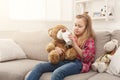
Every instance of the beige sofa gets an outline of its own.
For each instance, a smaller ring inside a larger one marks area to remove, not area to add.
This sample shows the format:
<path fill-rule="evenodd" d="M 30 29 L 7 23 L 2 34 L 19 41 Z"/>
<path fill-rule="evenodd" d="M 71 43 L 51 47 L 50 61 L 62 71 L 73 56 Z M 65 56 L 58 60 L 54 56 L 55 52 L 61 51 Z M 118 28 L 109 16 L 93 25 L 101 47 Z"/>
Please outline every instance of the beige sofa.
<path fill-rule="evenodd" d="M 25 80 L 25 77 L 28 73 L 36 64 L 41 63 L 47 61 L 47 53 L 45 49 L 45 47 L 48 43 L 50 40 L 50 39 L 47 33 L 47 29 L 39 31 L 26 32 L 22 32 L 18 31 L 17 32 L 13 31 L 0 31 L 0 38 L 10 38 L 14 39 L 16 43 L 20 45 L 20 46 L 24 51 L 26 53 L 27 59 L 14 60 L 3 62 L 0 63 L 0 80 Z M 111 32 L 113 33 L 106 31 L 102 31 L 96 32 L 96 58 L 103 54 L 101 53 L 104 53 L 103 47 L 106 42 L 110 41 L 110 39 L 114 38 L 119 40 L 119 46 L 120 44 L 120 30 L 116 30 L 116 31 Z M 83 73 L 66 77 L 64 80 L 120 80 L 120 77 L 114 76 L 107 73 L 98 73 L 91 70 L 87 73 Z M 40 79 L 41 80 L 50 80 L 51 73 L 49 71 L 48 73 L 44 73 Z"/>

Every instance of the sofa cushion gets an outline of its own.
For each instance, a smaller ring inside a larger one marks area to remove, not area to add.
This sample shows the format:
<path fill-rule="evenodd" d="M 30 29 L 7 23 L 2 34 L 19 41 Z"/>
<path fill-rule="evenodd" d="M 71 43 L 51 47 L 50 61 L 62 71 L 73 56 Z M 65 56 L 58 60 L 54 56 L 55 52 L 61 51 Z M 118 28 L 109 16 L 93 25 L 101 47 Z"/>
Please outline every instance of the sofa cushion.
<path fill-rule="evenodd" d="M 87 80 L 91 77 L 97 74 L 97 72 L 89 71 L 91 72 L 77 74 L 76 75 L 72 75 L 65 78 L 64 80 L 74 80 L 72 79 L 77 80 Z"/>
<path fill-rule="evenodd" d="M 120 30 L 114 30 L 112 33 L 111 39 L 117 39 L 118 41 L 119 47 L 120 45 Z"/>
<path fill-rule="evenodd" d="M 21 59 L 26 58 L 26 56 L 24 52 L 20 47 L 19 45 L 15 43 L 13 39 L 0 39 L 0 62 L 5 61 L 17 59 Z"/>
<path fill-rule="evenodd" d="M 111 33 L 107 31 L 99 31 L 95 33 L 96 35 L 96 44 L 95 42 L 96 46 L 96 58 L 97 58 L 105 53 L 104 46 L 105 43 L 109 41 L 110 41 L 111 37 Z"/>
<path fill-rule="evenodd" d="M 74 75 L 68 76 L 63 80 L 87 80 L 94 75 L 98 73 L 96 72 L 91 71 L 87 73 L 82 73 Z M 53 73 L 49 72 L 48 73 L 44 73 L 41 77 L 40 80 L 50 80 L 51 74 Z"/>
<path fill-rule="evenodd" d="M 19 44 L 22 48 L 26 54 L 28 58 L 33 59 L 42 60 L 47 61 L 48 60 L 47 57 L 47 51 L 45 50 L 46 46 L 49 42 L 50 41 L 50 37 L 48 35 L 47 28 L 46 30 L 38 31 L 30 31 L 26 32 L 20 31 L 15 33 L 15 35 L 13 37 L 17 44 Z"/>
<path fill-rule="evenodd" d="M 120 80 L 120 77 L 114 76 L 107 73 L 101 73 L 97 74 L 87 80 Z"/>
<path fill-rule="evenodd" d="M 87 73 L 82 73 L 69 76 L 68 76 L 63 80 L 74 80 L 72 79 L 77 80 L 88 80 L 88 79 L 98 73 L 96 72 L 91 71 Z M 52 72 L 48 72 L 43 74 L 42 74 L 41 78 L 38 80 L 50 80 L 51 78 Z M 26 79 L 30 73 L 31 71 L 26 74 L 28 75 L 26 75 L 24 80 L 26 80 Z"/>
<path fill-rule="evenodd" d="M 6 62 L 0 63 L 0 80 L 24 80 L 25 75 L 29 72 L 27 71 L 30 71 L 33 67 L 34 66 L 38 63 L 43 61 L 30 60 L 28 59 L 24 59 L 22 60 L 17 60 Z"/>

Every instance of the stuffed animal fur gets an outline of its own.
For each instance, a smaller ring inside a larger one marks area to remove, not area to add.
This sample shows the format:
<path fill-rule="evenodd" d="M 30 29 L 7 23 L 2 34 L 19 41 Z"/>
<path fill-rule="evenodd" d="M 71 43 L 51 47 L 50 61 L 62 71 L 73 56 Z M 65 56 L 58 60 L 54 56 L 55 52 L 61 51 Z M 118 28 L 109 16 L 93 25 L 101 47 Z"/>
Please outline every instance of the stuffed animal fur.
<path fill-rule="evenodd" d="M 60 61 L 67 59 L 68 60 L 72 60 L 76 58 L 77 54 L 77 53 L 74 49 L 73 47 L 72 49 L 71 43 L 72 43 L 70 39 L 68 39 L 68 37 L 69 33 L 67 32 L 68 30 L 65 26 L 61 25 L 58 25 L 54 27 L 49 29 L 48 32 L 49 35 L 52 39 L 52 41 L 47 45 L 46 49 L 48 52 L 48 61 L 54 64 L 56 64 Z M 62 52 L 63 52 L 61 56 L 58 52 L 57 52 L 55 48 L 57 47 L 62 48 Z M 62 33 L 61 31 L 62 29 Z"/>
<path fill-rule="evenodd" d="M 92 69 L 95 71 L 102 72 L 106 71 L 107 68 L 110 62 L 113 55 L 118 47 L 118 41 L 115 39 L 110 40 L 112 41 L 107 42 L 104 46 L 104 48 L 106 52 L 103 56 L 101 56 L 97 59 L 96 60 L 92 65 Z"/>

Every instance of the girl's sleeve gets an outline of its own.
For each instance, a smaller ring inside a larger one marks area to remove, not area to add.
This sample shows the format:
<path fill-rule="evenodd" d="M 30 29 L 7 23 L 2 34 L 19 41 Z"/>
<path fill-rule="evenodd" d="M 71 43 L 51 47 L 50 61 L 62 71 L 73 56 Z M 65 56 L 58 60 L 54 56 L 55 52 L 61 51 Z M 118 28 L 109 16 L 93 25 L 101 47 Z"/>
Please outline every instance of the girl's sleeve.
<path fill-rule="evenodd" d="M 84 48 L 82 53 L 83 55 L 82 59 L 83 59 L 84 62 L 90 62 L 94 61 L 95 55 L 95 43 L 94 39 L 91 39 L 87 40 L 87 41 Z"/>

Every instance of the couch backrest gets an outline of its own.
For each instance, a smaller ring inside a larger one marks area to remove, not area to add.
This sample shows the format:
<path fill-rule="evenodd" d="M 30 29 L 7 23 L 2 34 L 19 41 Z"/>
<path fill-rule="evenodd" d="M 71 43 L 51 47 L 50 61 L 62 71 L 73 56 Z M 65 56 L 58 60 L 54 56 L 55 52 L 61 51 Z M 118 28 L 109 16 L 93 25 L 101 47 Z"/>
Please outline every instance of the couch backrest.
<path fill-rule="evenodd" d="M 42 60 L 47 61 L 47 56 L 48 54 L 46 50 L 45 51 L 46 46 L 50 41 L 50 36 L 49 38 L 47 29 L 45 30 L 38 31 L 26 32 L 16 32 L 13 37 L 17 44 L 18 43 L 20 45 L 26 54 L 28 58 L 33 59 Z"/>
<path fill-rule="evenodd" d="M 17 43 L 21 46 L 27 55 L 28 58 L 34 59 L 43 60 L 47 61 L 47 55 L 48 55 L 45 49 L 46 45 L 50 42 L 50 36 L 49 38 L 47 30 L 41 30 L 43 31 L 28 32 L 16 32 L 14 36 L 14 39 L 16 42 Z M 111 35 L 111 33 L 107 31 L 99 31 L 101 32 L 96 32 L 96 58 L 104 54 L 105 52 L 105 50 L 103 48 L 104 44 L 109 41 L 110 41 Z"/>
<path fill-rule="evenodd" d="M 12 38 L 13 34 L 17 31 L 0 31 L 0 38 L 5 38 L 3 39 L 8 38 Z"/>
<path fill-rule="evenodd" d="M 0 38 L 13 38 L 17 44 L 19 44 L 21 47 L 25 52 L 28 58 L 33 59 L 42 60 L 47 61 L 47 56 L 48 54 L 46 50 L 45 51 L 46 46 L 50 41 L 51 40 L 49 36 L 48 35 L 48 31 L 46 28 L 45 30 L 37 31 L 26 32 L 18 31 L 17 32 L 13 31 L 0 31 Z M 111 33 L 107 31 L 100 31 L 98 32 L 97 30 L 96 35 L 96 58 L 97 58 L 105 53 L 105 50 L 103 48 L 104 44 L 109 41 L 112 39 L 110 38 L 114 39 L 113 38 L 119 40 L 119 46 L 120 44 L 120 30 L 115 30 L 117 31 L 113 31 L 113 33 Z M 110 36 L 112 35 L 112 37 Z"/>
<path fill-rule="evenodd" d="M 103 49 L 105 43 L 111 40 L 111 33 L 107 31 L 100 31 L 95 33 L 96 35 L 95 43 L 96 42 L 95 44 L 96 48 L 96 57 L 94 58 L 97 58 L 105 53 L 104 47 Z"/>
<path fill-rule="evenodd" d="M 114 30 L 111 35 L 112 35 L 111 38 L 112 39 L 117 39 L 118 41 L 119 47 L 120 45 L 120 30 Z"/>

